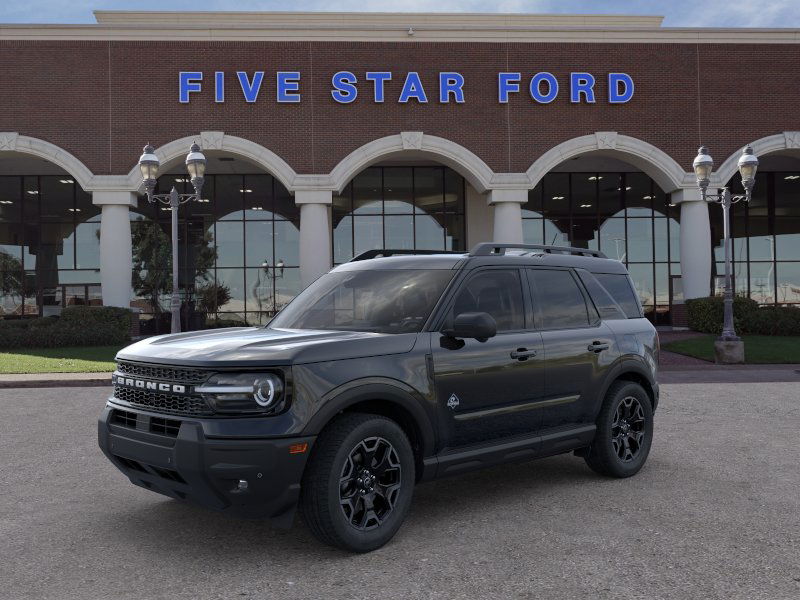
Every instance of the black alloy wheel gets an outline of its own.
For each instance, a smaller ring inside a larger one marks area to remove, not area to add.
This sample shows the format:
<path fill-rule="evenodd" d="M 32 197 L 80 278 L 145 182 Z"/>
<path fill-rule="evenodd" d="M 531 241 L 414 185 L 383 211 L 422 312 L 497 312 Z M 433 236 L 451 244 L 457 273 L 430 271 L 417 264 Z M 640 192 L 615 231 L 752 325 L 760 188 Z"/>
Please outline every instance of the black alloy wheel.
<path fill-rule="evenodd" d="M 646 431 L 646 421 L 643 409 L 638 399 L 633 396 L 627 396 L 617 405 L 612 424 L 612 443 L 615 453 L 622 462 L 632 462 L 641 450 Z"/>
<path fill-rule="evenodd" d="M 371 437 L 358 443 L 349 454 L 342 469 L 340 480 L 339 500 L 343 513 L 351 525 L 361 531 L 369 530 L 381 525 L 392 512 L 402 484 L 402 468 L 397 452 L 391 443 L 382 437 Z"/>

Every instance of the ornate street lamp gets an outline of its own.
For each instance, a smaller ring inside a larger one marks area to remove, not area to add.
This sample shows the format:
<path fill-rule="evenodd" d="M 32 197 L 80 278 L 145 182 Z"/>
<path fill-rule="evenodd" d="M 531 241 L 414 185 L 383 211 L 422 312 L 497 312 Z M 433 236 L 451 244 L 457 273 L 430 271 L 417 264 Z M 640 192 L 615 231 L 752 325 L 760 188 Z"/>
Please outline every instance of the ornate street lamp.
<path fill-rule="evenodd" d="M 743 358 L 743 344 L 735 332 L 733 316 L 733 294 L 731 272 L 730 228 L 730 209 L 732 205 L 740 201 L 750 202 L 752 195 L 752 190 L 754 186 L 756 173 L 759 162 L 753 151 L 752 147 L 748 145 L 744 149 L 738 162 L 738 166 L 745 195 L 732 195 L 727 187 L 723 187 L 716 193 L 707 193 L 713 167 L 713 160 L 709 154 L 708 148 L 702 146 L 693 162 L 693 167 L 703 200 L 720 204 L 723 211 L 723 240 L 725 252 L 724 314 L 723 329 L 721 335 L 717 340 L 717 358 L 719 362 L 740 362 Z M 727 360 L 728 353 L 720 348 L 731 341 L 737 345 L 736 356 L 731 360 Z"/>
<path fill-rule="evenodd" d="M 206 159 L 197 143 L 193 143 L 186 158 L 185 162 L 195 193 L 191 194 L 179 194 L 174 186 L 169 194 L 154 194 L 160 162 L 155 153 L 155 149 L 149 144 L 144 147 L 143 152 L 139 160 L 139 164 L 148 201 L 152 203 L 157 202 L 167 205 L 171 211 L 172 263 L 172 276 L 173 282 L 170 308 L 171 312 L 171 333 L 179 333 L 181 328 L 180 321 L 180 308 L 181 304 L 178 288 L 179 283 L 178 246 L 178 207 L 186 202 L 200 200 L 206 165 Z"/>

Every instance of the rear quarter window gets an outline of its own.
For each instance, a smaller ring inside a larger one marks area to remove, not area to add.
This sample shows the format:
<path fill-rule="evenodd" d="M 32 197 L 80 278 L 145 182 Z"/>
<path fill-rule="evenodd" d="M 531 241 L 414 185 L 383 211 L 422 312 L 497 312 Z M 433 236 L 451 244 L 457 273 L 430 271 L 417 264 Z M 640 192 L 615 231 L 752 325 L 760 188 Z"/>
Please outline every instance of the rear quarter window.
<path fill-rule="evenodd" d="M 643 316 L 641 306 L 629 278 L 627 274 L 616 274 L 594 273 L 594 276 L 624 312 L 627 318 L 640 318 Z"/>

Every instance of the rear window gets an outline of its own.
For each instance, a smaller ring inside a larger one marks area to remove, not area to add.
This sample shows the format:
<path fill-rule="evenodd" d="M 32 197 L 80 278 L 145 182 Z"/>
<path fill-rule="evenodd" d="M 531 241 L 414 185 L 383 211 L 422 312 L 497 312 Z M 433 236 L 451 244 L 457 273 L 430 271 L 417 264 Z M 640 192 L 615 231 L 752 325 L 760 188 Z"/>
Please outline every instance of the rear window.
<path fill-rule="evenodd" d="M 638 318 L 642 317 L 642 311 L 638 299 L 635 294 L 629 278 L 626 274 L 612 274 L 594 273 L 595 278 L 598 280 L 614 300 L 622 309 L 628 318 Z"/>
<path fill-rule="evenodd" d="M 577 272 L 581 280 L 584 284 L 592 300 L 603 319 L 608 320 L 620 320 L 629 318 L 625 312 L 613 298 L 601 283 L 596 279 L 594 275 L 583 269 L 578 269 Z"/>
<path fill-rule="evenodd" d="M 539 306 L 543 329 L 562 328 L 580 328 L 589 326 L 589 317 L 585 300 L 575 280 L 568 270 L 528 269 L 532 285 L 534 297 Z"/>

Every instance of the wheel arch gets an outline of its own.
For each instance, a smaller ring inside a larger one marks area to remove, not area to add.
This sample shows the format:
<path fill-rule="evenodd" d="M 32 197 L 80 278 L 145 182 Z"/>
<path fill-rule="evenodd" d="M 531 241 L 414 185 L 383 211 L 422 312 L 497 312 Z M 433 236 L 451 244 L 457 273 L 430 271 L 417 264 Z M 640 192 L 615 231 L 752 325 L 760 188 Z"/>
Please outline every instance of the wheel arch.
<path fill-rule="evenodd" d="M 600 403 L 604 400 L 609 389 L 616 381 L 628 381 L 636 383 L 643 387 L 651 401 L 653 412 L 657 408 L 659 397 L 657 384 L 653 377 L 648 373 L 648 369 L 637 361 L 630 360 L 621 363 L 616 366 L 608 377 L 600 395 Z"/>
<path fill-rule="evenodd" d="M 422 478 L 426 459 L 434 454 L 435 442 L 434 430 L 430 418 L 415 395 L 412 389 L 404 389 L 399 382 L 370 382 L 349 387 L 339 391 L 335 390 L 322 400 L 322 406 L 303 431 L 304 435 L 317 435 L 339 415 L 346 412 L 361 412 L 384 416 L 396 422 L 408 436 L 414 452 L 417 475 L 417 479 Z"/>

